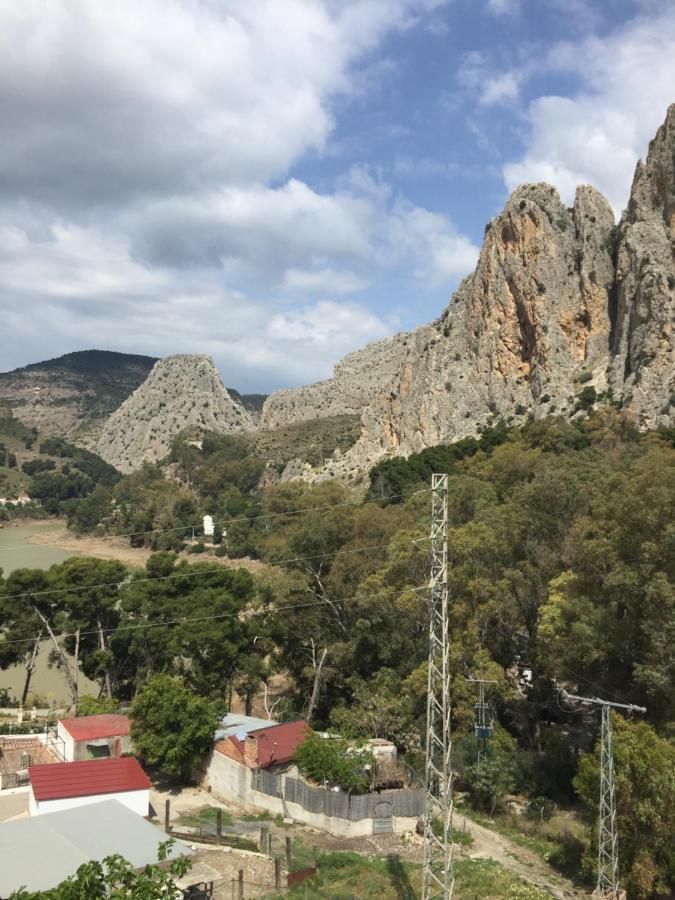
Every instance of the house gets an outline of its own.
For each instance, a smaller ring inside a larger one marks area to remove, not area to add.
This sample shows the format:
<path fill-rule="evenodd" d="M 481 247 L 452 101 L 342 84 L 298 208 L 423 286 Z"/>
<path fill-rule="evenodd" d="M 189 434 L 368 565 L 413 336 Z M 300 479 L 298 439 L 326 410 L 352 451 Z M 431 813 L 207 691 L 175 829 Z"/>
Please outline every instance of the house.
<path fill-rule="evenodd" d="M 30 788 L 29 799 L 29 815 L 34 816 L 98 802 L 103 799 L 114 798 L 136 814 L 146 817 L 149 813 L 149 797 L 150 781 L 137 761 L 132 756 L 106 759 L 56 763 L 49 765 L 35 765 L 28 768 Z"/>
<path fill-rule="evenodd" d="M 0 898 L 4 900 L 23 885 L 29 892 L 49 891 L 76 872 L 79 866 L 92 860 L 101 860 L 115 853 L 122 855 L 137 871 L 158 861 L 159 845 L 168 838 L 161 830 L 131 811 L 116 799 L 108 799 L 82 807 L 53 812 L 33 818 L 26 818 L 0 823 Z M 192 855 L 193 851 L 181 841 L 175 841 L 168 851 L 169 858 Z"/>
<path fill-rule="evenodd" d="M 130 721 L 127 716 L 111 714 L 94 715 L 62 719 L 58 722 L 57 731 L 58 737 L 63 743 L 65 761 L 72 761 L 112 757 L 118 757 L 133 750 L 130 734 Z"/>
<path fill-rule="evenodd" d="M 304 720 L 280 724 L 267 722 L 264 727 L 251 728 L 252 721 L 240 721 L 237 729 L 234 722 L 228 723 L 223 730 L 229 733 L 224 738 L 216 742 L 206 770 L 202 773 L 201 782 L 224 800 L 230 799 L 243 804 L 269 808 L 269 798 L 258 792 L 257 788 L 267 775 L 274 776 L 280 772 L 297 771 L 292 764 L 293 754 L 308 733 L 309 727 Z M 273 812 L 283 812 L 282 804 L 277 803 Z M 237 717 L 242 720 L 251 717 Z"/>
<path fill-rule="evenodd" d="M 236 713 L 228 713 L 221 719 L 219 727 L 216 731 L 214 737 L 216 741 L 221 741 L 233 735 L 244 735 L 250 732 L 268 727 L 278 724 L 275 720 L 268 720 Z"/>
<path fill-rule="evenodd" d="M 251 769 L 268 769 L 272 767 L 284 766 L 290 763 L 296 749 L 304 740 L 310 728 L 303 719 L 289 723 L 269 725 L 263 728 L 250 731 L 245 734 L 236 733 L 217 743 L 215 750 Z"/>

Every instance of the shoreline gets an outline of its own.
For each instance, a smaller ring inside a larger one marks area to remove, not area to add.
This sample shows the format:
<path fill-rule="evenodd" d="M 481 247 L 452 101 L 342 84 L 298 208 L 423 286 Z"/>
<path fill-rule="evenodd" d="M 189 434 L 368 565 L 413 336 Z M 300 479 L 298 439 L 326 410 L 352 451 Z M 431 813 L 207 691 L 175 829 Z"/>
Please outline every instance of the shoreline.
<path fill-rule="evenodd" d="M 52 520 L 54 528 L 27 536 L 27 543 L 34 546 L 46 546 L 83 556 L 119 561 L 131 567 L 144 568 L 153 551 L 146 548 L 131 548 L 122 536 L 97 536 L 87 535 L 77 536 L 67 530 L 64 519 Z M 227 557 L 218 557 L 208 554 L 195 554 L 179 553 L 177 559 L 192 562 L 207 562 L 227 568 L 243 568 L 253 573 L 268 571 L 270 567 L 261 561 L 248 558 L 234 559 Z M 45 525 L 44 520 L 39 520 L 31 526 L 26 523 L 21 527 L 33 527 L 38 524 Z"/>

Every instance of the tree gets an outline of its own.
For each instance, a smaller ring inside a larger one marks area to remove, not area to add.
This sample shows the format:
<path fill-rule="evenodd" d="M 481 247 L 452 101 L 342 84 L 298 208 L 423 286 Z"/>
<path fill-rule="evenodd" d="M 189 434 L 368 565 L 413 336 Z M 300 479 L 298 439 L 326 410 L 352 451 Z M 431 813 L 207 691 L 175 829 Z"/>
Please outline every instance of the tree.
<path fill-rule="evenodd" d="M 640 900 L 662 896 L 672 896 L 675 886 L 675 745 L 657 735 L 651 726 L 644 722 L 631 722 L 612 712 L 617 816 L 619 836 L 621 875 L 630 896 Z M 583 756 L 573 785 L 588 812 L 594 839 L 597 842 L 597 818 L 599 791 L 599 766 L 600 744 L 598 740 L 594 753 Z M 595 853 L 589 863 L 594 865 Z"/>
<path fill-rule="evenodd" d="M 76 716 L 87 716 L 111 713 L 115 713 L 118 708 L 118 702 L 109 697 L 98 698 L 88 695 L 83 695 L 79 697 L 76 713 Z"/>
<path fill-rule="evenodd" d="M 177 893 L 175 881 L 191 869 L 191 861 L 186 857 L 174 858 L 166 865 L 173 839 L 169 839 L 159 846 L 158 862 L 164 865 L 148 865 L 141 871 L 136 871 L 127 860 L 117 854 L 106 857 L 102 862 L 95 860 L 82 864 L 75 874 L 50 891 L 31 892 L 21 889 L 12 893 L 9 900 L 121 900 L 126 897 L 135 900 L 155 900 L 159 897 L 171 897 Z"/>
<path fill-rule="evenodd" d="M 464 774 L 464 779 L 468 784 L 472 800 L 477 806 L 489 811 L 491 816 L 507 794 L 512 791 L 515 785 L 516 741 L 503 729 L 496 725 L 489 743 L 487 756 L 480 762 L 468 767 Z"/>
<path fill-rule="evenodd" d="M 294 759 L 301 773 L 318 783 L 339 787 L 348 792 L 362 793 L 368 790 L 370 781 L 369 771 L 375 761 L 372 752 L 361 745 L 351 743 L 344 738 L 336 736 L 323 737 L 312 731 L 295 751 Z"/>
<path fill-rule="evenodd" d="M 180 678 L 160 674 L 150 678 L 134 700 L 130 714 L 132 722 L 131 733 L 137 752 L 146 759 L 148 763 L 159 767 L 169 774 L 185 782 L 190 781 L 195 763 L 207 754 L 213 745 L 214 735 L 219 719 L 218 711 L 213 703 L 192 693 Z"/>

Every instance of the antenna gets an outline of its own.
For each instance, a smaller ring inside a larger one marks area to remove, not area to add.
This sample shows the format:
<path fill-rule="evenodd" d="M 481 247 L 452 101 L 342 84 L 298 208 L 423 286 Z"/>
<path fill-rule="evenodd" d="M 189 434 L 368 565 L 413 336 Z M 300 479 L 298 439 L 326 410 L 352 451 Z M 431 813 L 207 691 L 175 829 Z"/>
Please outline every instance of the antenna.
<path fill-rule="evenodd" d="M 598 832 L 598 865 L 596 889 L 594 893 L 598 897 L 620 900 L 626 896 L 619 890 L 619 855 L 616 810 L 611 712 L 612 707 L 637 712 L 646 713 L 646 708 L 632 704 L 626 704 L 606 701 L 596 697 L 591 698 L 578 696 L 561 689 L 560 695 L 565 699 L 601 707 L 601 751 L 600 774 L 600 794 Z"/>
<path fill-rule="evenodd" d="M 431 559 L 429 614 L 429 651 L 427 705 L 426 766 L 425 779 L 426 803 L 424 828 L 425 844 L 423 900 L 449 900 L 453 893 L 452 834 L 452 788 L 449 673 L 448 597 L 447 574 L 448 474 L 432 474 Z M 440 821 L 440 834 L 434 834 L 434 818 Z"/>

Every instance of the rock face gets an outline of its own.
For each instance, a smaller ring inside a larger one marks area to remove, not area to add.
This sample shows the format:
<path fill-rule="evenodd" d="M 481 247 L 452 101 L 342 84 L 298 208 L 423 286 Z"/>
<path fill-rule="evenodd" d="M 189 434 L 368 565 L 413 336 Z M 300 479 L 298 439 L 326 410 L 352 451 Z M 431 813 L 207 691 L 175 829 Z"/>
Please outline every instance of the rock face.
<path fill-rule="evenodd" d="M 363 411 L 361 439 L 343 456 L 333 460 L 311 478 L 354 477 L 384 455 L 403 455 L 474 434 L 499 415 L 516 422 L 531 413 L 537 418 L 548 414 L 581 415 L 580 408 L 614 400 L 632 412 L 641 428 L 673 424 L 675 412 L 675 104 L 651 144 L 646 161 L 637 166 L 628 208 L 617 228 L 609 203 L 593 187 L 579 186 L 572 209 L 564 207 L 555 189 L 545 184 L 523 185 L 510 196 L 502 213 L 488 224 L 477 267 L 462 283 L 438 321 L 408 334 L 398 350 L 396 373 Z"/>
<path fill-rule="evenodd" d="M 408 333 L 401 333 L 370 344 L 345 356 L 334 368 L 334 375 L 332 379 L 297 388 L 284 389 L 272 393 L 265 401 L 262 411 L 260 426 L 267 429 L 275 429 L 294 423 L 361 413 L 390 379 L 395 375 L 410 337 Z"/>
<path fill-rule="evenodd" d="M 613 360 L 611 377 L 614 393 L 625 406 L 633 410 L 640 426 L 652 428 L 672 423 L 675 410 L 675 103 L 650 145 L 646 162 L 637 164 L 628 207 L 619 223 L 617 244 L 615 324 L 612 341 Z"/>
<path fill-rule="evenodd" d="M 151 357 L 96 350 L 76 352 L 0 374 L 0 406 L 11 410 L 13 416 L 29 427 L 35 427 L 44 435 L 65 437 L 72 441 L 93 447 L 102 423 L 145 379 L 157 360 Z"/>
<path fill-rule="evenodd" d="M 144 461 L 156 462 L 169 452 L 171 440 L 182 430 L 209 431 L 230 434 L 253 430 L 254 422 L 242 403 L 234 399 L 224 387 L 210 357 L 197 355 L 175 355 L 161 360 L 154 366 L 147 379 L 106 422 L 97 449 L 98 454 L 125 474 L 140 467 Z"/>

